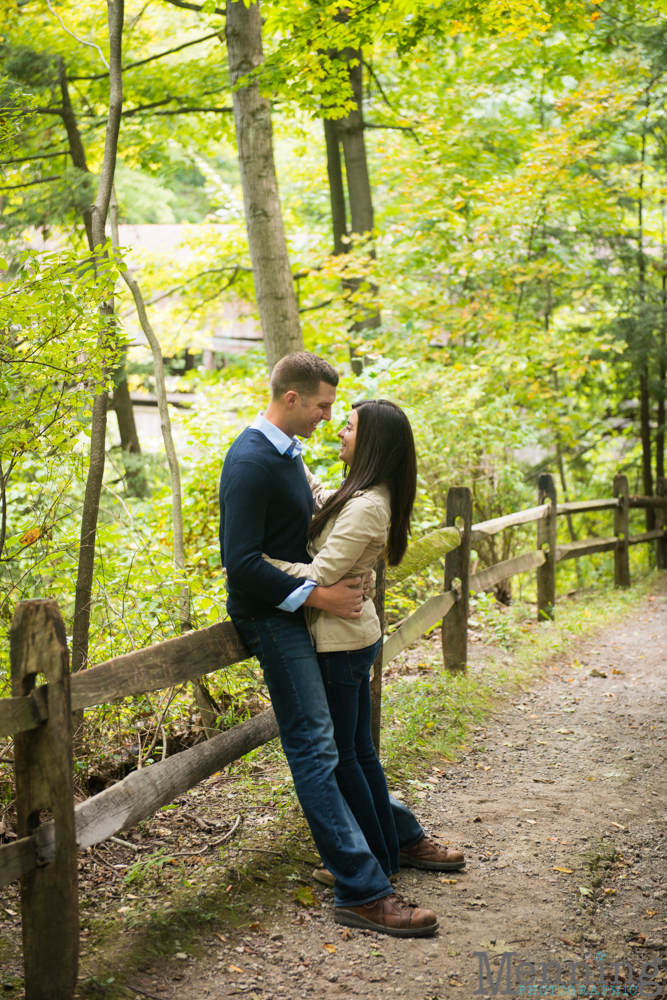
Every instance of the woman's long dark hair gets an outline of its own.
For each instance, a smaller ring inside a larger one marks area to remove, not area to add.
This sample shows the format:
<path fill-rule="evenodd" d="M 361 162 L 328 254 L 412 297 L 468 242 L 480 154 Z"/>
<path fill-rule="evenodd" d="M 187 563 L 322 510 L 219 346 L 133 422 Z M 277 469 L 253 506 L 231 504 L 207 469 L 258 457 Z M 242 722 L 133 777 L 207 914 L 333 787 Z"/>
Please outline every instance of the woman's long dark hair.
<path fill-rule="evenodd" d="M 410 422 L 401 408 L 388 400 L 362 400 L 352 405 L 359 416 L 354 453 L 349 473 L 341 486 L 326 502 L 310 523 L 308 536 L 311 540 L 319 535 L 330 518 L 336 516 L 355 493 L 383 484 L 388 488 L 391 502 L 391 521 L 386 548 L 386 558 L 390 565 L 398 565 L 406 552 L 411 517 L 416 491 L 416 454 Z"/>

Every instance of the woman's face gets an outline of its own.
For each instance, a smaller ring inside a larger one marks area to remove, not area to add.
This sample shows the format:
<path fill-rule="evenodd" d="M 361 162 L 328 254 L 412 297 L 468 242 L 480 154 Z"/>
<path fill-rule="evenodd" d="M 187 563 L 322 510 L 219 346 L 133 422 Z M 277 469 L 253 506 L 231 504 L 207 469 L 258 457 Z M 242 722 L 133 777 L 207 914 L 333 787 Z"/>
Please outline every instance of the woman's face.
<path fill-rule="evenodd" d="M 357 412 L 354 408 L 350 413 L 346 425 L 337 433 L 341 441 L 341 445 L 339 457 L 346 465 L 351 466 L 355 448 L 358 422 L 358 416 Z"/>

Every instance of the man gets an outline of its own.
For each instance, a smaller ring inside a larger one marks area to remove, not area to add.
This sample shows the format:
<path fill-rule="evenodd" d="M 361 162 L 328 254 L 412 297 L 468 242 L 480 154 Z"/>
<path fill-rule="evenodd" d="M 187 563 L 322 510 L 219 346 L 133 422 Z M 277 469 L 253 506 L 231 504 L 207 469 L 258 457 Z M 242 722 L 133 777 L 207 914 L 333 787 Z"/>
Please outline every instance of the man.
<path fill-rule="evenodd" d="M 262 559 L 262 553 L 293 562 L 309 562 L 305 538 L 313 507 L 312 491 L 300 454 L 304 446 L 298 438 L 309 438 L 321 420 L 330 420 L 339 375 L 330 363 L 307 351 L 282 358 L 271 375 L 272 398 L 268 408 L 232 444 L 224 463 L 220 487 L 220 536 L 222 560 L 228 574 L 228 613 L 251 653 L 259 659 L 279 725 L 282 745 L 291 769 L 295 788 L 323 863 L 335 879 L 335 921 L 399 936 L 427 936 L 438 930 L 436 914 L 407 903 L 396 896 L 337 786 L 334 772 L 338 759 L 323 681 L 303 613 L 303 606 L 316 607 L 345 618 L 360 617 L 363 597 L 360 578 L 345 580 L 325 589 L 309 579 L 290 577 Z M 392 800 L 404 864 L 437 870 L 455 870 L 464 866 L 463 856 L 429 842 L 413 814 L 396 800 Z"/>

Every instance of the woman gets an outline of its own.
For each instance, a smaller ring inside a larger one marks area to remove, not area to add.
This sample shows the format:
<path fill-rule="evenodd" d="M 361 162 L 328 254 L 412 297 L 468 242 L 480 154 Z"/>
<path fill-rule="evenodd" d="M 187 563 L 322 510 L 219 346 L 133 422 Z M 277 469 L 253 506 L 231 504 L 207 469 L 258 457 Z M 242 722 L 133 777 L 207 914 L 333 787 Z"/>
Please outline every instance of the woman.
<path fill-rule="evenodd" d="M 416 457 L 411 426 L 404 412 L 396 404 L 383 399 L 354 404 L 346 425 L 339 433 L 341 444 L 339 456 L 350 470 L 341 487 L 329 495 L 311 522 L 308 534 L 312 563 L 304 564 L 264 558 L 289 574 L 315 580 L 319 586 L 330 586 L 345 577 L 365 575 L 384 551 L 389 565 L 397 565 L 405 554 L 416 487 Z M 340 789 L 378 861 L 388 876 L 399 870 L 399 846 L 385 777 L 371 738 L 370 670 L 381 647 L 381 626 L 372 600 L 365 598 L 360 618 L 345 619 L 307 607 L 307 620 L 316 649 L 327 694 L 339 756 L 336 777 Z"/>

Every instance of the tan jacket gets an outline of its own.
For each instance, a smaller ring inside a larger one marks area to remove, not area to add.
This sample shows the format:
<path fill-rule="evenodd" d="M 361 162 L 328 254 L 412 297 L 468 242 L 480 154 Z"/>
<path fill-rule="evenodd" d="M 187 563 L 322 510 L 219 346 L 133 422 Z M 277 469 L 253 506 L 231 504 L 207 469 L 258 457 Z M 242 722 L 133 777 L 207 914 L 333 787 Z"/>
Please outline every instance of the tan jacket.
<path fill-rule="evenodd" d="M 385 546 L 390 523 L 390 500 L 388 491 L 383 487 L 376 487 L 370 490 L 355 494 L 345 505 L 336 518 L 330 519 L 317 539 L 309 542 L 308 551 L 314 558 L 311 564 L 292 563 L 263 556 L 269 562 L 290 575 L 312 579 L 320 586 L 332 586 L 344 577 L 361 576 L 371 570 Z M 306 618 L 317 652 L 360 649 L 372 645 L 381 637 L 380 623 L 372 600 L 367 597 L 363 603 L 363 613 L 359 619 L 344 619 L 318 609 L 306 608 Z M 313 488 L 316 506 L 321 506 L 321 498 Z"/>

